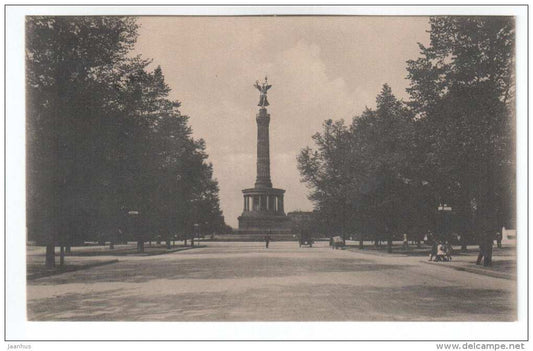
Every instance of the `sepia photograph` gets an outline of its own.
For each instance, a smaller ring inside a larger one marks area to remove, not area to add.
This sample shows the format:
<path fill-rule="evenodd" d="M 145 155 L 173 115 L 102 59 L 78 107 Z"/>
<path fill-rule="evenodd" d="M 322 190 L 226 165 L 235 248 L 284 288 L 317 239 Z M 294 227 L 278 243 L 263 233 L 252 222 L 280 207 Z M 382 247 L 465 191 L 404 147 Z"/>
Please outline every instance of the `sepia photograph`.
<path fill-rule="evenodd" d="M 111 337 L 95 331 L 71 338 L 69 332 L 47 334 L 57 340 L 163 339 L 286 340 L 402 340 L 523 340 L 529 304 L 526 300 L 527 218 L 523 172 L 527 158 L 523 149 L 525 93 L 523 63 L 524 7 L 440 11 L 375 9 L 343 7 L 300 9 L 201 8 L 195 13 L 182 8 L 131 11 L 117 6 L 98 10 L 29 7 L 13 8 L 21 41 L 17 47 L 23 95 L 15 108 L 6 97 L 6 134 L 15 117 L 19 126 L 17 160 L 23 164 L 14 178 L 7 155 L 6 195 L 9 208 L 10 189 L 20 201 L 17 217 L 6 216 L 6 283 L 22 286 L 19 296 L 7 294 L 7 305 L 19 316 L 5 321 L 15 340 L 42 340 L 55 324 L 73 328 L 79 321 L 104 331 L 108 322 L 140 322 L 126 338 L 121 331 Z M 205 331 L 167 333 L 164 337 L 146 322 L 165 322 L 163 329 L 176 323 Z M 390 322 L 384 330 L 400 329 L 389 334 L 363 332 L 378 322 Z M 278 329 L 277 321 L 307 329 L 305 322 L 314 322 L 305 333 Z M 252 322 L 261 322 L 265 333 L 246 331 Z M 339 334 L 324 326 L 323 322 L 339 322 Z M 438 323 L 446 321 L 451 328 L 439 334 Z M 11 239 L 19 248 L 9 250 Z M 346 334 L 351 325 L 362 326 Z"/>

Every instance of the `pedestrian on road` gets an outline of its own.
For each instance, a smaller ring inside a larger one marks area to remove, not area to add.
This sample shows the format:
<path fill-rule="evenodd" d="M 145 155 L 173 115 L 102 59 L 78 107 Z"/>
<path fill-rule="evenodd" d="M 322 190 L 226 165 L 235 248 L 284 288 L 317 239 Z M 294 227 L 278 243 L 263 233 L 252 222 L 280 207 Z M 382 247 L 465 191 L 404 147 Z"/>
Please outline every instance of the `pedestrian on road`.
<path fill-rule="evenodd" d="M 437 246 L 437 251 L 436 255 L 435 262 L 445 261 L 446 250 L 444 244 L 439 242 Z"/>
<path fill-rule="evenodd" d="M 436 259 L 437 254 L 438 244 L 439 244 L 437 240 L 434 240 L 432 245 L 429 257 L 429 261 L 432 261 L 434 256 Z"/>
<path fill-rule="evenodd" d="M 264 239 L 265 239 L 266 248 L 268 249 L 269 248 L 269 244 L 271 239 L 269 235 L 266 235 Z"/>
<path fill-rule="evenodd" d="M 497 246 L 498 248 L 502 248 L 502 234 L 499 232 L 497 232 L 496 235 Z"/>
<path fill-rule="evenodd" d="M 408 247 L 408 237 L 406 233 L 404 233 L 403 236 L 403 247 L 406 248 Z"/>
<path fill-rule="evenodd" d="M 476 261 L 476 265 L 480 265 L 483 258 L 485 254 L 485 244 L 483 240 L 481 239 L 480 238 L 479 247 L 479 251 L 478 256 Z"/>
<path fill-rule="evenodd" d="M 453 248 L 450 242 L 449 241 L 445 241 L 445 259 L 446 261 L 450 261 L 452 260 Z"/>
<path fill-rule="evenodd" d="M 486 236 L 481 235 L 480 240 L 480 244 L 479 246 L 480 250 L 477 259 L 476 264 L 479 265 L 481 264 L 481 260 L 483 259 L 483 265 L 486 266 L 490 266 L 492 263 L 492 255 L 493 243 L 493 239 L 490 235 Z"/>

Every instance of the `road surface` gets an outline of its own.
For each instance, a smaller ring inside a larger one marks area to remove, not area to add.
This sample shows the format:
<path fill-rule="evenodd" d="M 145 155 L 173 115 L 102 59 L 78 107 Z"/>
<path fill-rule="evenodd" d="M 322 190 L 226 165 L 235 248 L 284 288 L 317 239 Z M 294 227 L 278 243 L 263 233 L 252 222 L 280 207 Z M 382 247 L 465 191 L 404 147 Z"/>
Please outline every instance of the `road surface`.
<path fill-rule="evenodd" d="M 422 263 L 423 257 L 400 257 L 329 249 L 328 243 L 318 243 L 314 248 L 299 248 L 296 242 L 271 242 L 269 250 L 264 248 L 264 243 L 245 242 L 229 243 L 207 242 L 207 247 L 155 256 L 121 256 L 118 263 L 28 281 L 27 294 L 27 320 L 39 321 L 58 320 L 89 321 L 398 321 L 516 321 L 516 281 L 485 276 Z"/>

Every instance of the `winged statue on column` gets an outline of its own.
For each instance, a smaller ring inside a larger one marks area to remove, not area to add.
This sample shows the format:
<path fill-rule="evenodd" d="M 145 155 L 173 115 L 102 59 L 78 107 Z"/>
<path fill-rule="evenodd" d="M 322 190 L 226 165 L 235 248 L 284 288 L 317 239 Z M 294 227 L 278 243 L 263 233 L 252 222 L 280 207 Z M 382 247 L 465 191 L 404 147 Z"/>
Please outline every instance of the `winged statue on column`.
<path fill-rule="evenodd" d="M 267 98 L 267 92 L 271 87 L 271 85 L 268 85 L 267 78 L 266 76 L 264 82 L 260 84 L 258 80 L 254 85 L 260 92 L 260 100 L 258 104 L 258 106 L 263 107 L 269 106 L 269 104 Z"/>

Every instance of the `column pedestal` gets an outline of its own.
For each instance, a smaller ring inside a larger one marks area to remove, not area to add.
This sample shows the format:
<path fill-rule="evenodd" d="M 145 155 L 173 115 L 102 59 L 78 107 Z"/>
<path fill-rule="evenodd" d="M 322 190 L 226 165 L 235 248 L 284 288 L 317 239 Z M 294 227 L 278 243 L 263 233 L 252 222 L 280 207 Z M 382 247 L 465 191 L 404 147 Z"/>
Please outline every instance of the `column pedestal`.
<path fill-rule="evenodd" d="M 246 207 L 246 199 L 242 215 L 238 218 L 239 222 L 239 233 L 256 234 L 286 234 L 291 233 L 290 219 L 286 215 L 284 211 L 283 201 L 285 190 L 273 188 L 251 188 L 243 190 L 244 199 L 248 198 L 257 199 L 252 203 L 255 205 Z"/>

